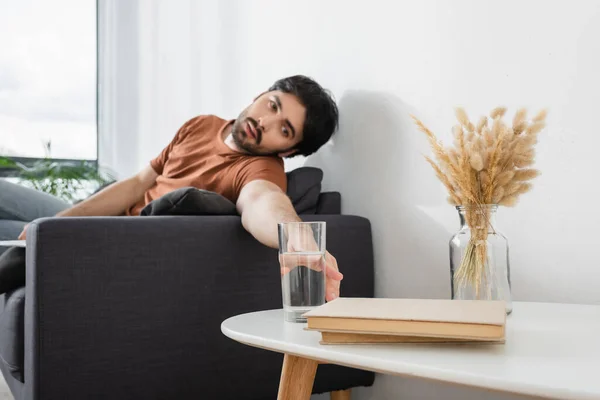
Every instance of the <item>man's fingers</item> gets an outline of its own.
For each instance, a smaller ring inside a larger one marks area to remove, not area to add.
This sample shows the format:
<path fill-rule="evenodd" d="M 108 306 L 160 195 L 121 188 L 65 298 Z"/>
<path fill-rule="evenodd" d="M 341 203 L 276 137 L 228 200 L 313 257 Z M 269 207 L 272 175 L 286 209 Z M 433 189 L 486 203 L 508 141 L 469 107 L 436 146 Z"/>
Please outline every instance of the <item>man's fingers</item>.
<path fill-rule="evenodd" d="M 327 266 L 326 272 L 326 276 L 334 280 L 339 281 L 343 279 L 343 274 L 340 273 L 337 269 L 337 268 L 329 264 Z"/>
<path fill-rule="evenodd" d="M 343 279 L 343 274 L 339 272 L 339 268 L 337 262 L 337 260 L 328 252 L 327 252 L 325 257 L 325 261 L 327 266 L 326 271 L 326 276 L 332 279 L 339 281 Z"/>
<path fill-rule="evenodd" d="M 299 266 L 304 266 L 320 272 L 324 267 L 326 278 L 326 300 L 330 301 L 334 300 L 340 296 L 340 282 L 343 278 L 343 274 L 339 272 L 337 261 L 330 253 L 326 252 L 324 257 L 321 255 L 316 255 L 282 254 L 280 255 L 281 271 L 282 276 L 288 273 L 293 269 Z"/>
<path fill-rule="evenodd" d="M 326 272 L 327 279 L 326 290 L 326 300 L 330 301 L 334 300 L 339 297 L 340 293 L 340 282 L 343 278 L 343 275 L 339 272 L 339 268 L 336 259 L 328 251 L 325 256 L 327 265 Z"/>
<path fill-rule="evenodd" d="M 330 301 L 334 300 L 339 297 L 339 286 L 337 286 L 336 283 L 339 285 L 339 281 L 337 281 L 328 280 L 326 286 L 326 301 Z"/>
<path fill-rule="evenodd" d="M 30 224 L 26 224 L 23 229 L 19 236 L 18 235 L 18 240 L 25 240 L 26 238 L 26 232 L 29 225 Z"/>

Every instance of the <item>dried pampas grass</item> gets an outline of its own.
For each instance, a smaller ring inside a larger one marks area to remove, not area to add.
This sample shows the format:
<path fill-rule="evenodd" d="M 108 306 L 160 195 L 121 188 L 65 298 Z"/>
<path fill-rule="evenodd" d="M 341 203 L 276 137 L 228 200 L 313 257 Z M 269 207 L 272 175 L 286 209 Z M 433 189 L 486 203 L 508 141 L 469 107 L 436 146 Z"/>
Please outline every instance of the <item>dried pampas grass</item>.
<path fill-rule="evenodd" d="M 476 126 L 470 121 L 464 109 L 456 108 L 456 116 L 459 123 L 453 127 L 454 147 L 446 148 L 428 128 L 417 117 L 412 117 L 420 131 L 426 134 L 434 153 L 435 160 L 428 159 L 429 163 L 433 166 L 436 174 L 448 191 L 453 203 L 465 206 L 499 204 L 509 197 L 516 197 L 507 203 L 515 204 L 518 197 L 531 189 L 531 184 L 524 185 L 523 181 L 529 181 L 539 176 L 540 172 L 530 167 L 534 164 L 535 152 L 534 147 L 537 143 L 537 136 L 545 126 L 546 111 L 544 109 L 528 122 L 526 109 L 519 109 L 514 116 L 511 126 L 502 121 L 507 109 L 503 107 L 498 107 L 490 112 L 490 117 L 482 116 Z"/>
<path fill-rule="evenodd" d="M 509 126 L 503 119 L 507 111 L 506 107 L 497 107 L 490 112 L 489 117 L 484 116 L 474 125 L 463 108 L 455 109 L 458 124 L 453 127 L 454 146 L 446 148 L 428 128 L 417 117 L 412 116 L 417 128 L 427 136 L 435 159 L 425 157 L 449 193 L 448 200 L 451 204 L 464 207 L 466 220 L 471 230 L 471 237 L 461 264 L 457 271 L 458 282 L 463 281 L 479 287 L 476 283 L 483 278 L 487 257 L 487 234 L 495 228 L 490 226 L 490 205 L 515 206 L 520 196 L 531 190 L 533 184 L 529 182 L 541 174 L 538 170 L 531 168 L 534 163 L 538 134 L 545 128 L 546 110 L 542 110 L 529 121 L 526 109 L 519 109 L 515 114 Z"/>

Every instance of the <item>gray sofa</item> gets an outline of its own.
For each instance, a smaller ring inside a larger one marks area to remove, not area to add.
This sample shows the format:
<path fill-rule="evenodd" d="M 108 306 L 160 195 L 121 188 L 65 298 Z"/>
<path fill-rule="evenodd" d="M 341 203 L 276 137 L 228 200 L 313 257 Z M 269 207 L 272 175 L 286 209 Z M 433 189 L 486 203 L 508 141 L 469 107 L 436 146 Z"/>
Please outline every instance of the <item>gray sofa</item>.
<path fill-rule="evenodd" d="M 36 220 L 28 232 L 26 286 L 6 294 L 5 310 L 0 317 L 0 367 L 16 400 L 61 399 L 276 399 L 282 355 L 245 346 L 225 337 L 220 331 L 220 323 L 229 316 L 258 310 L 281 308 L 281 290 L 276 251 L 262 246 L 244 230 L 238 216 L 166 216 L 162 217 L 119 217 L 45 218 Z M 327 248 L 337 259 L 344 274 L 341 295 L 351 297 L 373 297 L 373 256 L 370 223 L 364 218 L 339 214 L 339 194 L 321 194 L 315 214 L 301 216 L 306 220 L 327 221 Z M 314 387 L 315 393 L 372 385 L 373 373 L 330 365 L 319 366 Z"/>

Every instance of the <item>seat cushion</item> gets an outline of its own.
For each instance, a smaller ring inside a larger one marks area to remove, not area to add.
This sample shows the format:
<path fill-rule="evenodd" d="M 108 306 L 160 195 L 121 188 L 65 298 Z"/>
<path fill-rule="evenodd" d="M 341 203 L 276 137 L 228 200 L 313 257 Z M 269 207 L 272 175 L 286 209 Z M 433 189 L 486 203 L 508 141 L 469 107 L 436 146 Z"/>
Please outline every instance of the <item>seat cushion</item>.
<path fill-rule="evenodd" d="M 6 294 L 6 303 L 4 311 L 0 316 L 0 360 L 4 365 L 4 369 L 8 371 L 13 377 L 21 382 L 24 382 L 24 318 L 25 288 L 21 287 Z"/>

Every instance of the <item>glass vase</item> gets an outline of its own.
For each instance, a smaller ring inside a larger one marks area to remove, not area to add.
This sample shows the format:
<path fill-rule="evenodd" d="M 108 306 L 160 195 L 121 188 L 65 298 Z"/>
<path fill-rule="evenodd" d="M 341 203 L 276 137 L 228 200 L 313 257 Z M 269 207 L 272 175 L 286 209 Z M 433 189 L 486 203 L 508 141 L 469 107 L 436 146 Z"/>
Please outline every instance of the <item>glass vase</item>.
<path fill-rule="evenodd" d="M 497 205 L 474 205 L 470 206 L 457 206 L 460 220 L 460 229 L 452 238 L 450 242 L 450 260 L 452 299 L 473 300 L 505 300 L 507 315 L 512 311 L 509 256 L 509 248 L 507 238 L 498 231 L 496 224 Z"/>

